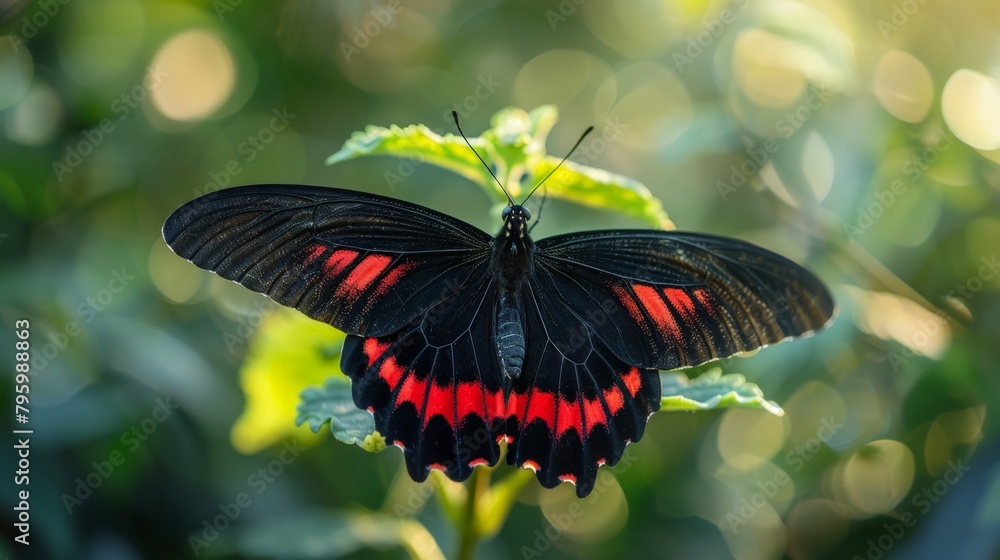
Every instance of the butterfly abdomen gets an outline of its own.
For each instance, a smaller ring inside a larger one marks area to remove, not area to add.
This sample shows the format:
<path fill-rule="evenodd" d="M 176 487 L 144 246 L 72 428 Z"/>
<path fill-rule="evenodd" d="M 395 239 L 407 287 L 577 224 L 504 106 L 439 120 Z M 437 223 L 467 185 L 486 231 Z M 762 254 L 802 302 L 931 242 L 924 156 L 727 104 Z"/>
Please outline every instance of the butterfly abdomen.
<path fill-rule="evenodd" d="M 525 339 L 521 312 L 517 304 L 516 299 L 512 294 L 502 293 L 500 296 L 497 310 L 496 331 L 496 343 L 502 370 L 507 377 L 513 379 L 519 376 L 524 362 L 525 352 Z"/>

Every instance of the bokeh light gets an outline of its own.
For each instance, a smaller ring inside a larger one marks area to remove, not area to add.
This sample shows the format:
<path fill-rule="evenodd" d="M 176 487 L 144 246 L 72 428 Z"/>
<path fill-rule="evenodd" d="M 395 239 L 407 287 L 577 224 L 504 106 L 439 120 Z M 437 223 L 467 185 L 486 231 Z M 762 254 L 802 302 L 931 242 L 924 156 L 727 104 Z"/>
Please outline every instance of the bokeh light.
<path fill-rule="evenodd" d="M 173 37 L 163 44 L 153 58 L 151 69 L 163 75 L 162 82 L 150 88 L 149 94 L 156 109 L 166 117 L 180 121 L 197 121 L 209 117 L 225 103 L 233 91 L 236 79 L 233 58 L 225 43 L 216 35 L 207 31 L 195 30 L 184 32 Z"/>
<path fill-rule="evenodd" d="M 948 126 L 957 137 L 970 146 L 982 150 L 993 150 L 1000 147 L 1000 128 L 996 125 L 1000 120 L 1000 82 L 973 70 L 961 68 L 949 77 L 942 93 L 942 110 Z"/>
<path fill-rule="evenodd" d="M 897 441 L 889 440 L 877 440 L 866 445 L 847 459 L 841 472 L 843 493 L 847 501 L 846 505 L 862 516 L 881 514 L 888 512 L 900 502 L 908 493 L 914 480 L 915 464 L 912 453 L 907 446 Z"/>
<path fill-rule="evenodd" d="M 904 51 L 893 50 L 885 53 L 879 61 L 873 78 L 874 92 L 879 102 L 890 114 L 904 121 L 914 123 L 923 121 L 931 109 L 935 94 L 933 80 L 928 69 L 918 58 Z"/>

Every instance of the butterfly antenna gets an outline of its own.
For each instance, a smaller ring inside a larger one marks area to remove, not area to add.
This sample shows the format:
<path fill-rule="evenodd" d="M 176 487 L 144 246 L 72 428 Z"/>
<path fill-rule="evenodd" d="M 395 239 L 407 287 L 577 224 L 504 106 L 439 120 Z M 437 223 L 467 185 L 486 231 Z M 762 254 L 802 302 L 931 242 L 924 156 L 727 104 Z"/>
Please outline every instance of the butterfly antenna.
<path fill-rule="evenodd" d="M 513 206 L 514 202 L 512 198 L 506 190 L 493 171 L 487 163 L 483 159 L 471 144 L 461 128 L 457 111 L 452 110 L 452 115 L 457 128 L 463 139 L 495 180 L 498 185 L 504 193 L 507 198 L 510 205 Z"/>
<path fill-rule="evenodd" d="M 529 235 L 533 230 L 540 222 L 540 220 L 548 195 L 547 191 L 543 191 L 543 197 L 538 209 L 535 217 L 532 224 L 528 228 Z"/>
<path fill-rule="evenodd" d="M 522 203 L 523 204 L 531 197 L 538 188 L 542 186 L 549 177 L 553 175 L 574 152 L 579 146 L 589 133 L 593 131 L 594 127 L 593 126 L 589 126 L 580 137 L 564 158 L 536 185 Z"/>

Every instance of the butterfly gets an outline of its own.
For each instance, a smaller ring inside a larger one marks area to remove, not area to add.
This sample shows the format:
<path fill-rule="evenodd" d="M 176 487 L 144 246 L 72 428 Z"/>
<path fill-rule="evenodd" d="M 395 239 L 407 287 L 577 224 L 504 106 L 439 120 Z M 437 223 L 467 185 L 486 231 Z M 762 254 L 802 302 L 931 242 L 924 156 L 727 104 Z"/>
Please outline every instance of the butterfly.
<path fill-rule="evenodd" d="M 600 465 L 616 465 L 628 444 L 640 440 L 649 416 L 659 409 L 661 396 L 659 371 L 692 366 L 809 333 L 827 325 L 834 313 L 834 302 L 819 278 L 780 255 L 739 240 L 693 232 L 648 230 L 586 231 L 533 240 L 529 234 L 530 210 L 509 200 L 499 232 L 494 236 L 449 215 L 409 202 L 359 191 L 313 186 L 273 184 L 236 187 L 210 193 L 181 206 L 164 222 L 163 237 L 172 250 L 191 262 L 347 333 L 340 368 L 351 379 L 354 404 L 373 414 L 377 431 L 402 450 L 409 475 L 419 483 L 435 468 L 456 482 L 467 479 L 475 467 L 497 465 L 505 442 L 507 463 L 531 469 L 546 489 L 568 480 L 581 498 L 592 491 Z"/>

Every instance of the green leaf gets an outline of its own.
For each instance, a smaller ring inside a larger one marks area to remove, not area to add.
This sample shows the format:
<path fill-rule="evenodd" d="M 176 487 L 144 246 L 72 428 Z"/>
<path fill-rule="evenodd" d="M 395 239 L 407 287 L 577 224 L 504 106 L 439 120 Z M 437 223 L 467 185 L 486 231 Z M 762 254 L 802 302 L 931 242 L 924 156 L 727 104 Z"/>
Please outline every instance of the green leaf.
<path fill-rule="evenodd" d="M 496 175 L 515 199 L 522 199 L 532 187 L 557 166 L 561 158 L 545 155 L 545 140 L 559 117 L 556 107 L 547 104 L 529 112 L 518 108 L 502 109 L 491 118 L 491 127 L 478 137 L 470 137 L 469 141 L 486 161 L 494 166 Z M 507 198 L 487 170 L 459 136 L 450 134 L 440 135 L 423 125 L 393 126 L 388 127 L 368 126 L 364 132 L 356 132 L 340 150 L 327 159 L 328 165 L 368 155 L 391 155 L 431 163 L 450 170 L 478 183 L 499 204 L 507 204 Z M 629 178 L 585 165 L 568 161 L 544 183 L 549 195 L 584 205 L 621 212 L 658 227 L 669 229 L 674 228 L 659 202 L 642 183 Z M 387 171 L 386 178 L 390 184 L 403 179 Z"/>
<path fill-rule="evenodd" d="M 307 430 L 293 427 L 296 407 L 302 387 L 320 383 L 329 376 L 339 376 L 346 382 L 339 369 L 339 358 L 345 334 L 329 325 L 315 321 L 296 311 L 285 308 L 266 299 L 259 312 L 264 318 L 248 344 L 248 354 L 240 369 L 240 384 L 245 396 L 244 410 L 232 427 L 230 438 L 234 447 L 244 453 L 253 453 L 291 436 L 308 443 L 317 438 Z M 248 322 L 256 316 L 250 315 Z"/>
<path fill-rule="evenodd" d="M 761 409 L 781 417 L 785 412 L 775 403 L 765 399 L 762 392 L 756 384 L 748 383 L 742 374 L 723 374 L 720 368 L 712 368 L 691 381 L 682 373 L 661 373 L 661 411 L 691 411 L 735 407 Z"/>
<path fill-rule="evenodd" d="M 344 443 L 355 444 L 370 452 L 378 452 L 386 447 L 384 439 L 375 428 L 374 419 L 368 411 L 358 409 L 353 402 L 350 383 L 343 377 L 332 377 L 327 379 L 322 387 L 309 387 L 301 392 L 301 403 L 298 408 L 299 414 L 296 420 L 296 426 L 308 422 L 310 429 L 317 434 L 325 423 L 329 422 L 331 431 L 336 439 Z"/>
<path fill-rule="evenodd" d="M 544 188 L 550 196 L 593 207 L 618 211 L 663 229 L 674 229 L 674 225 L 670 220 L 659 199 L 655 198 L 645 185 L 635 180 L 600 169 L 567 161 L 545 182 Z M 539 178 L 544 177 L 559 164 L 560 158 L 546 156 L 534 166 L 533 173 Z"/>
<path fill-rule="evenodd" d="M 368 126 L 364 132 L 355 132 L 339 151 L 330 156 L 326 161 L 327 166 L 344 161 L 370 155 L 390 155 L 430 163 L 457 173 L 475 182 L 488 189 L 493 197 L 499 200 L 507 200 L 487 170 L 459 136 L 451 134 L 440 135 L 423 125 L 418 124 L 404 127 L 393 125 L 387 128 L 373 125 Z M 481 153 L 490 151 L 482 138 L 469 138 L 471 144 Z M 396 177 L 388 170 L 385 177 L 390 184 L 401 181 L 403 177 Z"/>

